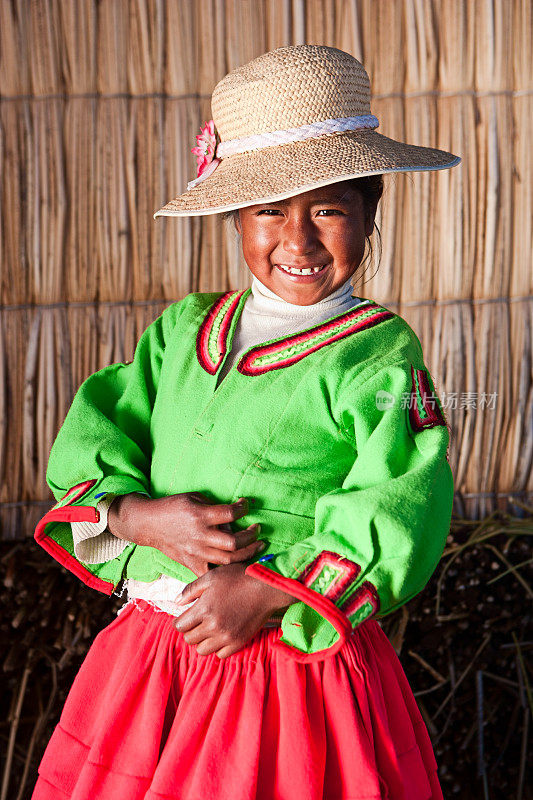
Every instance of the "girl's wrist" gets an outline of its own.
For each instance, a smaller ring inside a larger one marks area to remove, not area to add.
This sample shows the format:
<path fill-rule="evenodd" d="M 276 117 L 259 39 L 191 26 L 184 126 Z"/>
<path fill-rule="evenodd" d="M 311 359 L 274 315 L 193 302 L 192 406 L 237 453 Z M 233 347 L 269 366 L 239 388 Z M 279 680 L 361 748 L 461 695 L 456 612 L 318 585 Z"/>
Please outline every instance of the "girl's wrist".
<path fill-rule="evenodd" d="M 107 529 L 116 537 L 137 544 L 144 544 L 139 540 L 146 531 L 147 527 L 143 520 L 145 512 L 145 506 L 151 499 L 135 492 L 131 494 L 117 496 L 109 507 Z"/>
<path fill-rule="evenodd" d="M 297 598 L 252 576 L 247 576 L 260 585 L 256 589 L 264 600 L 265 607 L 271 614 L 284 612 L 291 604 L 298 602 Z"/>

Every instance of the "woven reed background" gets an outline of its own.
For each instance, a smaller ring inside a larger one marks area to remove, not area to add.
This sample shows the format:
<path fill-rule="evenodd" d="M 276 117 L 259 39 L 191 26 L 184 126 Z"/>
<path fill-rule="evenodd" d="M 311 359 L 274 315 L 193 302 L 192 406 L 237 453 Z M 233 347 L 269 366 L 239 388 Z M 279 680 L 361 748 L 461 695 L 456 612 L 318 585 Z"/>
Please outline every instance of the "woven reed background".
<path fill-rule="evenodd" d="M 401 313 L 417 331 L 454 434 L 449 454 L 457 490 L 456 506 L 463 516 L 479 517 L 515 498 L 533 501 L 533 332 L 532 73 L 533 12 L 530 0 L 153 0 L 0 0 L 0 291 L 0 524 L 2 539 L 25 537 L 51 502 L 44 478 L 49 449 L 78 385 L 89 374 L 111 362 L 130 358 L 138 336 L 166 305 L 190 292 L 248 287 L 249 275 L 233 236 L 217 218 L 152 220 L 152 213 L 196 176 L 190 149 L 201 123 L 210 117 L 209 97 L 216 82 L 229 70 L 274 47 L 304 42 L 329 44 L 351 52 L 367 66 L 373 92 L 372 109 L 384 134 L 416 144 L 439 147 L 462 156 L 462 164 L 450 171 L 389 176 L 377 221 L 383 237 L 382 265 L 370 264 L 355 289 Z"/>

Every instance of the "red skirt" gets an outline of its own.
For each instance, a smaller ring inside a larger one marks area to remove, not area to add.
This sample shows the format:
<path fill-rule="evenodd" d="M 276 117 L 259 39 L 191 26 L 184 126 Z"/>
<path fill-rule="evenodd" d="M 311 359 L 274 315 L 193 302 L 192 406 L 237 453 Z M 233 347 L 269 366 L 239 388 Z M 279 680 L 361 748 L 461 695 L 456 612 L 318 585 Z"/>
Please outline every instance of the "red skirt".
<path fill-rule="evenodd" d="M 428 733 L 397 655 L 378 623 L 371 618 L 359 626 L 338 653 L 324 660 L 301 664 L 271 645 L 280 636 L 277 628 L 262 628 L 241 650 L 224 660 L 213 654 L 201 657 L 172 626 L 173 618 L 140 601 L 138 608 L 131 604 L 96 638 L 76 678 L 41 763 L 32 800 L 196 800 L 202 796 L 211 800 L 362 800 L 442 800 L 435 759 Z"/>

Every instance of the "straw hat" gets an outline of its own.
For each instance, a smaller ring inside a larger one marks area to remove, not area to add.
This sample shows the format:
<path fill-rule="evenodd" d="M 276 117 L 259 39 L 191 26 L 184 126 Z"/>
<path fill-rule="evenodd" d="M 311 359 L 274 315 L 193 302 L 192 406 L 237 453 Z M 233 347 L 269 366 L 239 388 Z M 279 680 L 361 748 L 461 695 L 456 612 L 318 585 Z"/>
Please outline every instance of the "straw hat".
<path fill-rule="evenodd" d="M 300 45 L 284 47 L 269 52 L 230 72 L 216 85 L 212 97 L 212 119 L 197 138 L 198 177 L 188 184 L 188 189 L 161 208 L 154 216 L 184 216 L 213 214 L 268 201 L 280 200 L 320 186 L 372 174 L 448 169 L 460 163 L 461 158 L 443 150 L 402 143 L 377 133 L 378 119 L 370 113 L 370 80 L 362 64 L 350 54 L 328 46 Z"/>

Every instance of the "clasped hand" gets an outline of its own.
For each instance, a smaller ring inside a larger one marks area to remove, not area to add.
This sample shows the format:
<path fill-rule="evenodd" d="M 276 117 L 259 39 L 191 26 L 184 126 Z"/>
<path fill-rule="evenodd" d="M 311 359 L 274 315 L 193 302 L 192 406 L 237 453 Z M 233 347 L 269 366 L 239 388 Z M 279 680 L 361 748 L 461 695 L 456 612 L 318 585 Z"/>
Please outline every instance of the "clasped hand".
<path fill-rule="evenodd" d="M 213 569 L 186 586 L 178 603 L 186 604 L 196 600 L 178 619 L 175 626 L 189 645 L 195 645 L 199 655 L 214 653 L 220 658 L 225 658 L 243 647 L 275 610 L 281 610 L 295 602 L 295 598 L 245 574 L 246 564 L 237 563 Z"/>
<path fill-rule="evenodd" d="M 244 497 L 232 504 L 213 504 L 199 492 L 190 492 L 152 500 L 142 495 L 124 495 L 111 504 L 108 516 L 108 528 L 113 535 L 137 544 L 151 546 L 190 569 L 198 578 L 186 586 L 181 598 L 182 604 L 197 601 L 179 617 L 176 626 L 188 644 L 195 645 L 200 656 L 215 652 L 221 658 L 227 657 L 241 648 L 276 610 L 283 610 L 296 601 L 294 597 L 244 573 L 247 563 L 264 548 L 264 543 L 256 539 L 261 526 L 255 524 L 234 534 L 229 524 L 248 513 L 248 502 Z"/>

